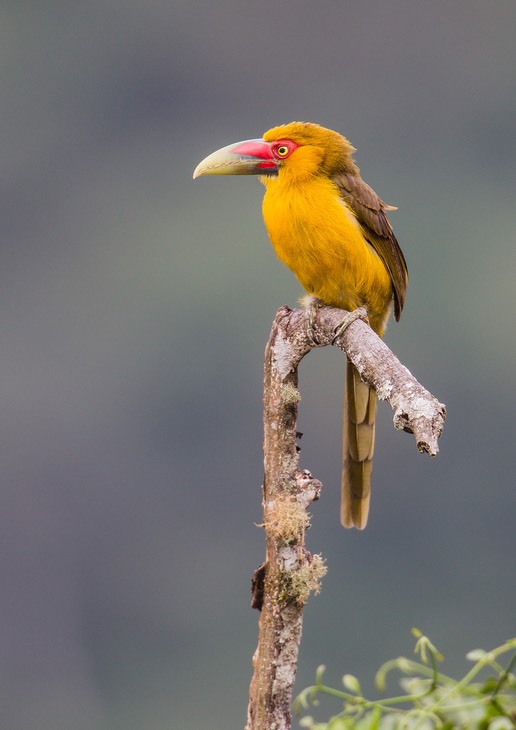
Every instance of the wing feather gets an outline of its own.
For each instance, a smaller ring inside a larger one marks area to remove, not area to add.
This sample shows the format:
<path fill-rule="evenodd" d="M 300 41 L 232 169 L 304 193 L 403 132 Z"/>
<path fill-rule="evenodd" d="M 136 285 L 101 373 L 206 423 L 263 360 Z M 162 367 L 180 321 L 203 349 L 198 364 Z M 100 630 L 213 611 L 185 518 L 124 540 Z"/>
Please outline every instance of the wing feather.
<path fill-rule="evenodd" d="M 354 213 L 363 230 L 366 239 L 378 254 L 389 272 L 393 286 L 394 298 L 394 311 L 396 320 L 399 320 L 403 308 L 408 280 L 408 275 L 406 262 L 385 212 L 394 208 L 384 203 L 377 195 L 372 188 L 363 181 L 358 174 L 338 173 L 333 179 L 341 197 Z"/>

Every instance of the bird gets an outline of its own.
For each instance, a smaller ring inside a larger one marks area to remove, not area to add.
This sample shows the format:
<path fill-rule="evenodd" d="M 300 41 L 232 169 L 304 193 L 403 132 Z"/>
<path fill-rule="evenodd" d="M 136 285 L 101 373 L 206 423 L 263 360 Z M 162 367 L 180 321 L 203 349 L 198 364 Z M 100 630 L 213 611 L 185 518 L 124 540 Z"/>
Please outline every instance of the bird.
<path fill-rule="evenodd" d="M 196 166 L 193 177 L 213 175 L 258 175 L 265 188 L 262 211 L 269 238 L 278 257 L 294 274 L 314 302 L 351 311 L 361 307 L 366 309 L 370 325 L 379 336 L 383 337 L 392 308 L 397 322 L 403 309 L 408 281 L 407 265 L 386 213 L 397 208 L 386 204 L 362 178 L 353 157 L 356 150 L 345 136 L 318 124 L 307 122 L 292 122 L 271 128 L 261 138 L 246 140 L 228 145 L 210 154 Z M 347 359 L 343 427 L 343 447 L 340 518 L 344 527 L 365 528 L 369 516 L 372 464 L 375 436 L 376 392 L 360 376 L 356 368 Z"/>

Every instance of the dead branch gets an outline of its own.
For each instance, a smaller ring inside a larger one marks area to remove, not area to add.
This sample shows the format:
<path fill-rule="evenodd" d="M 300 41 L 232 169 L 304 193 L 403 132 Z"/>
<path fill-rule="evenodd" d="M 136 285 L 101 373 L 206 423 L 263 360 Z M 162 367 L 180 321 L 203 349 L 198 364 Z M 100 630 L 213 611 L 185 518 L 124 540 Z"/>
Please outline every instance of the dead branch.
<path fill-rule="evenodd" d="M 441 433 L 446 415 L 445 407 L 420 385 L 374 332 L 356 314 L 321 306 L 309 319 L 305 311 L 282 306 L 275 318 L 265 352 L 264 393 L 264 463 L 263 504 L 266 541 L 266 560 L 253 577 L 253 606 L 261 610 L 258 645 L 253 660 L 254 673 L 252 678 L 246 730 L 290 730 L 292 694 L 296 673 L 304 607 L 311 591 L 318 592 L 320 580 L 326 571 L 321 555 L 313 555 L 305 548 L 305 533 L 309 523 L 308 506 L 319 497 L 322 485 L 307 472 L 299 471 L 296 441 L 296 427 L 299 397 L 297 368 L 303 357 L 314 347 L 336 345 L 345 352 L 364 380 L 374 387 L 380 399 L 387 399 L 394 411 L 394 426 L 414 434 L 418 449 L 433 456 L 438 452 L 437 440 Z"/>

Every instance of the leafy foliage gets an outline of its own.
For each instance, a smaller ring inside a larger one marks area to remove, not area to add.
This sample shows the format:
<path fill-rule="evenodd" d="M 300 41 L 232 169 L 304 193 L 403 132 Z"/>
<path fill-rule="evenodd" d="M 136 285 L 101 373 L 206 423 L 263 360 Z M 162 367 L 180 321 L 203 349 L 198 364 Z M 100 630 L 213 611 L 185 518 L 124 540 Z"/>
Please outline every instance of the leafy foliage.
<path fill-rule="evenodd" d="M 474 664 L 461 680 L 454 680 L 438 671 L 438 664 L 443 658 L 432 642 L 415 628 L 412 633 L 417 637 L 415 653 L 419 655 L 419 662 L 403 657 L 386 662 L 377 672 L 375 680 L 379 690 L 385 691 L 387 675 L 395 669 L 401 673 L 400 685 L 407 694 L 382 700 L 369 700 L 364 697 L 358 679 L 347 673 L 342 679 L 344 690 L 334 689 L 323 684 L 324 667 L 319 667 L 316 674 L 316 684 L 303 690 L 293 705 L 299 714 L 318 704 L 318 696 L 327 695 L 337 698 L 343 703 L 343 710 L 326 722 L 318 722 L 306 714 L 300 721 L 301 726 L 310 730 L 514 730 L 516 726 L 516 677 L 513 671 L 516 664 L 516 638 L 509 640 L 499 647 L 490 651 L 478 649 L 469 652 L 466 658 Z M 498 662 L 501 656 L 509 653 L 509 660 L 505 668 Z"/>

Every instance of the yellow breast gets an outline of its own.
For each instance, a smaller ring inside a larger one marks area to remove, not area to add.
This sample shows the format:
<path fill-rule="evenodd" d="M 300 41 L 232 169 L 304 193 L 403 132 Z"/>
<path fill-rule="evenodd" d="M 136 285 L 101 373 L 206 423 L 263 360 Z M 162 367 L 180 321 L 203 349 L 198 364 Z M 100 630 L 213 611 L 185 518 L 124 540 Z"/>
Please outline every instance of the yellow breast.
<path fill-rule="evenodd" d="M 390 276 L 382 261 L 365 239 L 360 226 L 354 215 L 338 195 L 338 191 L 330 180 L 323 177 L 314 177 L 299 184 L 271 177 L 263 179 L 266 189 L 263 205 L 263 216 L 270 239 L 279 259 L 291 269 L 307 292 L 325 304 L 351 310 L 363 305 L 368 309 L 371 325 L 381 334 L 390 309 L 392 290 Z"/>

